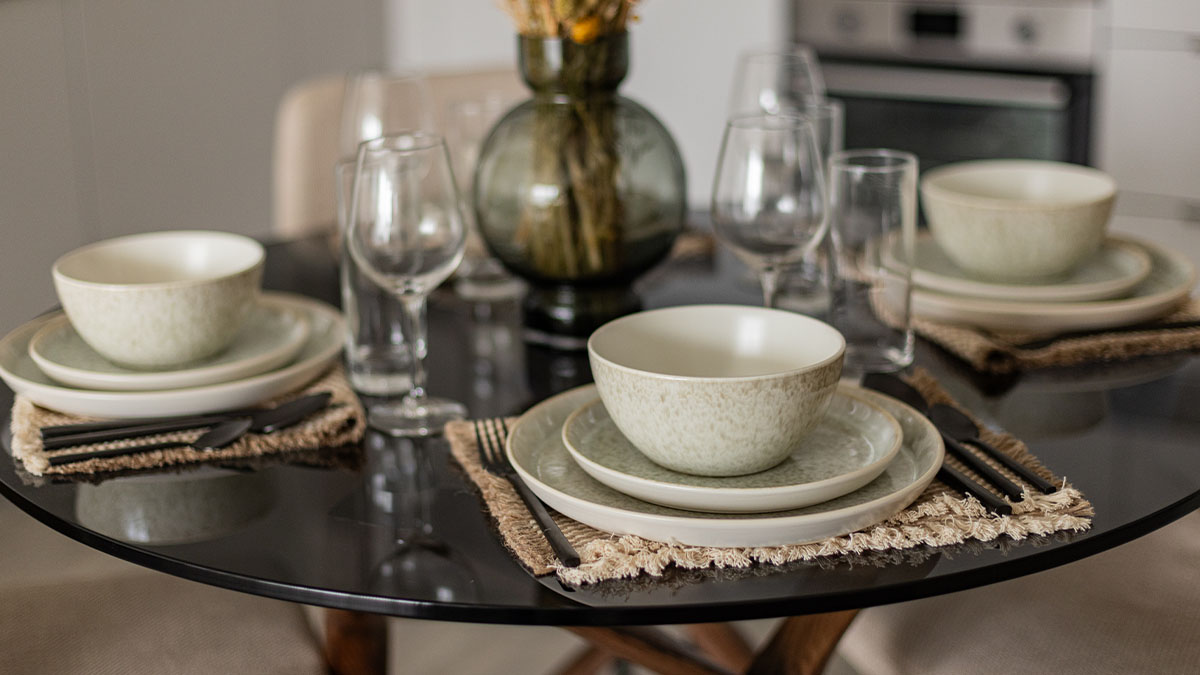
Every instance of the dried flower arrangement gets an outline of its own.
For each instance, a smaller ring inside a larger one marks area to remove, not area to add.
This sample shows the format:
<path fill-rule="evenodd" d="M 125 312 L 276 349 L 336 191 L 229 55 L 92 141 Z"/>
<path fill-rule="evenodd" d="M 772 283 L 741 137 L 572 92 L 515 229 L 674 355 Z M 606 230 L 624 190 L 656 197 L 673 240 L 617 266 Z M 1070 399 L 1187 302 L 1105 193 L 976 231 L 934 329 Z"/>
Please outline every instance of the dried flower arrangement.
<path fill-rule="evenodd" d="M 553 200 L 525 204 L 513 243 L 527 252 L 530 266 L 543 280 L 554 281 L 607 278 L 620 270 L 622 263 L 622 234 L 625 209 L 621 189 L 615 88 L 626 70 L 625 31 L 637 0 L 502 0 L 503 9 L 512 17 L 522 38 L 522 63 L 527 80 L 535 88 L 534 152 L 530 168 L 537 184 L 559 187 Z"/>

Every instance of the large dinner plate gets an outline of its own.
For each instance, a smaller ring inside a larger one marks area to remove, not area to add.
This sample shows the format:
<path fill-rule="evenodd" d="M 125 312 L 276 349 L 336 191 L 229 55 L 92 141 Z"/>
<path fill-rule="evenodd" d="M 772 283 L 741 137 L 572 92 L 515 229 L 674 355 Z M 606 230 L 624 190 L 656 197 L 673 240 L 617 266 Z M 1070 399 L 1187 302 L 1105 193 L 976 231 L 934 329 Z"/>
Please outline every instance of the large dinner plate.
<path fill-rule="evenodd" d="M 28 352 L 39 368 L 53 379 L 68 386 L 117 391 L 145 391 L 199 387 L 257 375 L 279 367 L 293 360 L 306 343 L 310 330 L 307 314 L 271 296 L 264 296 L 247 318 L 230 346 L 215 356 L 184 367 L 160 370 L 138 370 L 121 366 L 108 360 L 89 346 L 75 330 L 66 316 L 61 314 L 48 322 L 31 339 Z"/>
<path fill-rule="evenodd" d="M 1110 299 L 1126 294 L 1147 277 L 1152 267 L 1151 255 L 1140 243 L 1123 238 L 1109 237 L 1094 256 L 1066 277 L 1050 282 L 1000 282 L 981 279 L 962 270 L 943 251 L 931 235 L 925 234 L 916 238 L 914 251 L 915 259 L 912 268 L 912 281 L 918 286 L 937 292 L 980 298 L 1015 301 L 1064 302 Z M 885 250 L 884 262 L 892 267 L 897 264 L 896 248 L 900 241 L 896 237 Z"/>
<path fill-rule="evenodd" d="M 562 436 L 568 451 L 583 470 L 603 484 L 644 501 L 687 510 L 732 513 L 778 511 L 799 508 L 836 498 L 866 485 L 886 469 L 902 445 L 902 431 L 895 417 L 860 394 L 860 388 L 841 385 L 819 425 L 803 439 L 792 454 L 776 467 L 748 475 L 728 477 L 696 476 L 659 466 L 642 453 L 622 434 L 598 397 L 573 412 L 565 422 Z"/>
<path fill-rule="evenodd" d="M 283 367 L 251 377 L 208 386 L 156 391 L 111 391 L 74 388 L 57 384 L 40 370 L 28 354 L 29 340 L 60 313 L 45 314 L 18 328 L 0 340 L 0 377 L 11 389 L 43 407 L 72 414 L 116 419 L 167 416 L 210 412 L 253 405 L 301 386 L 323 372 L 339 354 L 343 343 L 343 320 L 336 309 L 324 303 L 298 295 L 268 292 L 263 294 L 265 299 L 293 308 L 306 316 L 310 327 L 308 340 L 293 362 Z"/>
<path fill-rule="evenodd" d="M 522 415 L 510 435 L 507 448 L 509 459 L 532 490 L 551 507 L 580 522 L 608 532 L 637 535 L 647 539 L 688 545 L 726 547 L 769 546 L 810 542 L 847 533 L 878 523 L 910 505 L 933 479 L 942 462 L 945 450 L 934 426 L 909 407 L 874 392 L 863 392 L 897 419 L 903 429 L 904 445 L 885 471 L 868 485 L 841 497 L 801 509 L 759 514 L 733 514 L 705 513 L 675 509 L 639 500 L 603 485 L 584 472 L 571 457 L 563 443 L 561 431 L 567 416 L 597 395 L 594 385 L 586 385 L 545 400 Z"/>
<path fill-rule="evenodd" d="M 1134 324 L 1163 316 L 1178 307 L 1188 296 L 1196 282 L 1196 270 L 1190 261 L 1182 254 L 1139 240 L 1139 245 L 1151 254 L 1152 264 L 1151 273 L 1124 298 L 1083 302 L 1025 302 L 981 299 L 942 293 L 915 287 L 912 294 L 912 310 L 916 316 L 943 322 L 966 324 L 999 331 L 1054 332 L 1101 329 Z"/>

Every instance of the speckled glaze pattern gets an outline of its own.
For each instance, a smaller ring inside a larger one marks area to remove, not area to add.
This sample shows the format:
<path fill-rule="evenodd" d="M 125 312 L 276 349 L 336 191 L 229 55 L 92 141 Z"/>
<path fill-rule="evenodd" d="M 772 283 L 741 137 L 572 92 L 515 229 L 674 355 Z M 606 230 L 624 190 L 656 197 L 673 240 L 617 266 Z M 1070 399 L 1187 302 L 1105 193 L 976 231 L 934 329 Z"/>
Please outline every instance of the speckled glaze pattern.
<path fill-rule="evenodd" d="M 229 345 L 258 299 L 262 270 L 261 262 L 254 267 L 218 280 L 146 287 L 102 285 L 82 283 L 56 274 L 54 278 L 55 287 L 64 311 L 79 334 L 91 347 L 108 359 L 125 366 L 144 369 L 175 367 L 210 357 Z"/>
<path fill-rule="evenodd" d="M 989 279 L 1004 280 L 1049 279 L 1068 273 L 1097 252 L 1105 237 L 1107 225 L 1114 199 L 1110 198 L 1098 203 L 1031 212 L 937 201 L 923 192 L 923 203 L 931 232 L 948 257 L 965 270 Z"/>
<path fill-rule="evenodd" d="M 1005 281 L 1039 279 L 1049 280 L 1065 275 L 1095 254 L 1104 240 L 1116 193 L 1116 184 L 1110 176 L 1095 169 L 1067 163 L 1033 160 L 983 160 L 945 164 L 926 173 L 920 181 L 921 203 L 933 236 L 949 258 L 968 272 L 985 278 Z"/>
<path fill-rule="evenodd" d="M 916 237 L 915 262 L 912 272 L 913 282 L 922 287 L 937 291 L 974 297 L 1004 300 L 1062 302 L 1110 299 L 1126 294 L 1147 276 L 1151 269 L 1151 255 L 1138 244 L 1118 237 L 1108 237 L 1097 252 L 1078 267 L 1053 283 L 1040 283 L 1036 280 L 1017 280 L 1010 283 L 1000 283 L 983 280 L 966 272 L 952 261 L 933 238 L 927 235 Z M 885 251 L 885 265 L 897 266 L 899 240 L 893 240 Z"/>
<path fill-rule="evenodd" d="M 256 375 L 287 363 L 303 348 L 310 331 L 308 316 L 285 304 L 263 297 L 246 318 L 231 344 L 213 356 L 186 367 L 149 371 L 123 367 L 105 358 L 88 345 L 64 316 L 50 322 L 34 336 L 29 345 L 29 355 L 48 376 L 67 385 L 95 389 L 141 391 L 202 386 Z"/>
<path fill-rule="evenodd" d="M 832 399 L 827 413 L 785 460 L 764 472 L 732 477 L 700 476 L 672 471 L 653 462 L 635 448 L 617 428 L 598 398 L 576 410 L 563 426 L 563 442 L 579 464 L 593 478 L 617 490 L 646 501 L 689 510 L 725 512 L 757 512 L 798 508 L 841 496 L 868 483 L 881 473 L 899 450 L 903 434 L 897 421 L 888 412 L 857 395 L 859 388 L 841 385 Z"/>
<path fill-rule="evenodd" d="M 676 509 L 645 502 L 609 488 L 592 478 L 573 460 L 562 440 L 562 425 L 568 415 L 595 395 L 592 386 L 583 386 L 552 397 L 528 410 L 514 427 L 507 446 L 509 459 L 532 490 L 552 508 L 582 523 L 611 533 L 638 535 L 651 540 L 699 546 L 773 546 L 807 542 L 851 532 L 886 519 L 910 505 L 932 481 L 945 456 L 939 433 L 927 419 L 896 400 L 867 391 L 865 397 L 894 415 L 903 429 L 903 447 L 882 474 L 865 486 L 840 497 L 803 508 L 771 513 L 705 513 Z"/>
<path fill-rule="evenodd" d="M 675 471 L 707 476 L 734 476 L 760 472 L 784 461 L 824 416 L 841 375 L 844 354 L 812 369 L 756 378 L 707 379 L 655 377 L 617 367 L 591 354 L 591 368 L 600 396 L 619 430 L 652 461 Z"/>

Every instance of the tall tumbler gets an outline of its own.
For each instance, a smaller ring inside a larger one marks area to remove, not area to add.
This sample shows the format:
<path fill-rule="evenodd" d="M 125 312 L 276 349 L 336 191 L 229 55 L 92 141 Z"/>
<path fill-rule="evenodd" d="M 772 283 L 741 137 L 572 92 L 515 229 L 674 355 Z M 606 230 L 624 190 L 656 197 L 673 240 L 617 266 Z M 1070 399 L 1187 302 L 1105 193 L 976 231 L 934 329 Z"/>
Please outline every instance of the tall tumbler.
<path fill-rule="evenodd" d="M 836 151 L 829 160 L 829 211 L 834 260 L 834 287 L 831 323 L 844 334 L 847 344 L 844 372 L 848 377 L 865 373 L 895 371 L 910 365 L 914 354 L 914 337 L 911 322 L 911 272 L 916 232 L 916 214 L 918 159 L 910 153 L 884 149 Z"/>
<path fill-rule="evenodd" d="M 403 311 L 399 303 L 392 295 L 368 278 L 343 248 L 341 268 L 342 308 L 346 318 L 347 330 L 345 355 L 349 380 L 355 390 L 368 395 L 399 396 L 411 389 L 410 363 L 411 349 L 401 329 Z M 345 234 L 355 168 L 355 159 L 360 143 L 386 134 L 409 130 L 431 130 L 435 125 L 432 97 L 425 76 L 415 72 L 363 71 L 348 77 L 342 104 L 339 149 L 341 160 L 335 167 L 339 228 Z"/>

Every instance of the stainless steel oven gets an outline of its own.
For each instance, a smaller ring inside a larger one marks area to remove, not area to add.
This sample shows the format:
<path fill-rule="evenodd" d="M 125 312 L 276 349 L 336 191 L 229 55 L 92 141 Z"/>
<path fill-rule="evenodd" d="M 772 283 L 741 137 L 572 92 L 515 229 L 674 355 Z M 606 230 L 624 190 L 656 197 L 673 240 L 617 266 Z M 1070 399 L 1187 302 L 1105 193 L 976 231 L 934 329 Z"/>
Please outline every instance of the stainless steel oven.
<path fill-rule="evenodd" d="M 890 147 L 914 152 L 920 159 L 923 170 L 949 161 L 1011 157 L 1053 159 L 1085 164 L 1091 163 L 1094 106 L 1096 9 L 1093 0 L 792 0 L 790 23 L 793 41 L 813 46 L 820 59 L 829 95 L 845 101 L 845 147 Z"/>

